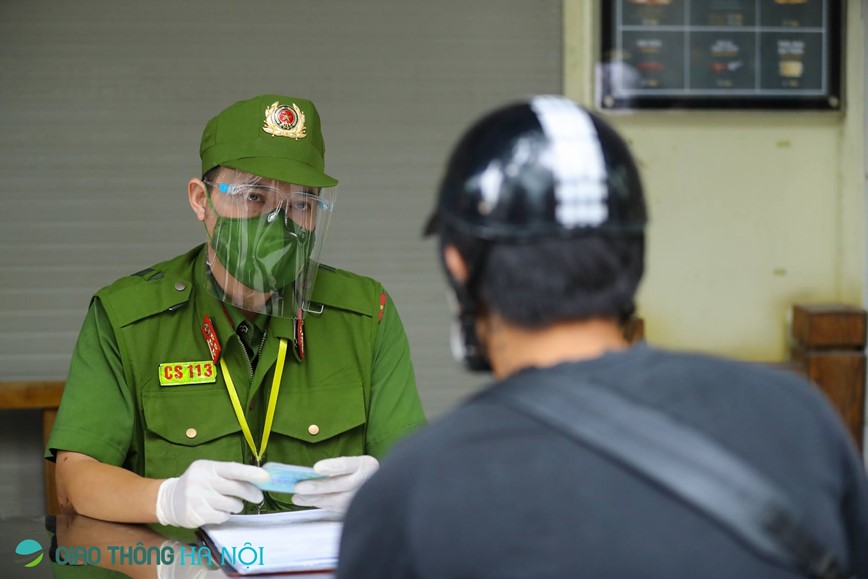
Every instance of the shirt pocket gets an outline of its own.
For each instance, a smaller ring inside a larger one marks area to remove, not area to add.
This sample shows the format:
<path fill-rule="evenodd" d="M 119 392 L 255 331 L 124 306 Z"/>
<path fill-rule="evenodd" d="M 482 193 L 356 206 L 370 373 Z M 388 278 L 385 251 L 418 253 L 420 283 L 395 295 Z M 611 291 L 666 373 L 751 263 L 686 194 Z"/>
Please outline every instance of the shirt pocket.
<path fill-rule="evenodd" d="M 199 459 L 243 462 L 242 446 L 244 440 L 239 436 L 240 428 L 226 391 L 214 389 L 202 390 L 193 387 L 142 393 L 145 426 L 144 439 L 144 476 L 151 478 L 164 478 L 178 476 L 183 473 L 192 462 Z"/>
<path fill-rule="evenodd" d="M 277 411 L 274 418 L 272 433 L 266 459 L 272 461 L 309 466 L 322 459 L 343 456 L 365 455 L 366 409 L 363 386 L 359 381 L 290 390 L 280 393 Z"/>

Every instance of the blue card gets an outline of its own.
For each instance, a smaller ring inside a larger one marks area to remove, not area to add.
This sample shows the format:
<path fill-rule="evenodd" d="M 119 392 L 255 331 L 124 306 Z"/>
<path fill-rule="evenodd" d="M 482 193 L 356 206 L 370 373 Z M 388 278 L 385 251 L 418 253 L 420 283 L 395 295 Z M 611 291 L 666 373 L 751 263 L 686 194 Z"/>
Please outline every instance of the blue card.
<path fill-rule="evenodd" d="M 268 473 L 270 477 L 267 482 L 256 485 L 260 490 L 287 493 L 294 493 L 296 483 L 304 480 L 322 478 L 327 476 L 316 472 L 313 468 L 272 462 L 268 462 L 262 466 Z"/>

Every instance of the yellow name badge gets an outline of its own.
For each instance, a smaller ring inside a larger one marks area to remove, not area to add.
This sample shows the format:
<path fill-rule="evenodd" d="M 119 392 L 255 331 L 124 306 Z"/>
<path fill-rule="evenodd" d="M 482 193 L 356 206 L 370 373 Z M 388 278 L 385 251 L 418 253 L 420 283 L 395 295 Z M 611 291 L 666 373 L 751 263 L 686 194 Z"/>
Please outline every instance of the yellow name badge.
<path fill-rule="evenodd" d="M 215 365 L 210 359 L 204 361 L 176 362 L 164 363 L 160 365 L 159 372 L 160 384 L 163 386 L 171 386 L 210 383 L 215 383 L 217 375 Z"/>

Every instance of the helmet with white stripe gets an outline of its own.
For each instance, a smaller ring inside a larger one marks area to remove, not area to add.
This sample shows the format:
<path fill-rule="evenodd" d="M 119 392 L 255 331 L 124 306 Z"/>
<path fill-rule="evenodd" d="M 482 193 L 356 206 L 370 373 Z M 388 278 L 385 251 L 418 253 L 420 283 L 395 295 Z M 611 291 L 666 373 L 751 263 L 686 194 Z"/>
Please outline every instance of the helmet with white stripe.
<path fill-rule="evenodd" d="M 641 235 L 648 220 L 639 172 L 627 145 L 611 126 L 573 101 L 561 96 L 538 96 L 527 101 L 500 108 L 479 120 L 465 133 L 453 151 L 440 186 L 437 204 L 426 228 L 426 233 L 434 233 L 442 222 L 469 235 L 486 240 L 513 241 L 593 234 L 600 235 Z"/>
<path fill-rule="evenodd" d="M 644 232 L 648 217 L 638 169 L 626 143 L 607 122 L 563 96 L 538 96 L 526 101 L 499 108 L 480 119 L 469 128 L 452 151 L 425 234 L 439 233 L 441 248 L 459 245 L 468 276 L 460 281 L 450 273 L 442 250 L 443 266 L 455 298 L 456 324 L 453 329 L 453 354 L 472 370 L 490 370 L 490 360 L 477 331 L 477 316 L 493 309 L 515 324 L 532 327 L 560 319 L 573 319 L 597 315 L 626 319 L 634 309 L 633 298 L 644 269 Z M 526 259 L 527 266 L 509 267 L 506 253 Z M 589 260 L 580 265 L 574 258 Z"/>

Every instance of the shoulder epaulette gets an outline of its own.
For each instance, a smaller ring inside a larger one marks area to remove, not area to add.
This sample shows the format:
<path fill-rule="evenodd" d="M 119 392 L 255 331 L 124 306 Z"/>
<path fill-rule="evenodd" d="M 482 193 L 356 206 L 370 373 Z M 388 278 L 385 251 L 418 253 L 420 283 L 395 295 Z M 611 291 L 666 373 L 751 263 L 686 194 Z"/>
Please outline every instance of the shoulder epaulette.
<path fill-rule="evenodd" d="M 112 284 L 101 289 L 95 295 L 103 304 L 107 311 L 121 327 L 145 318 L 167 311 L 171 311 L 183 306 L 190 300 L 193 280 L 192 265 L 200 249 L 199 247 L 186 254 L 159 264 L 118 280 Z"/>
<path fill-rule="evenodd" d="M 326 307 L 346 310 L 372 317 L 378 314 L 380 285 L 376 280 L 346 271 L 321 265 L 318 272 L 311 300 Z"/>

